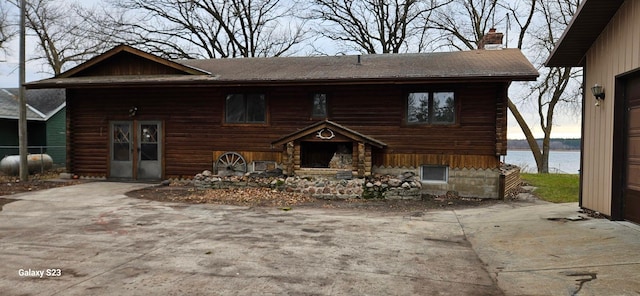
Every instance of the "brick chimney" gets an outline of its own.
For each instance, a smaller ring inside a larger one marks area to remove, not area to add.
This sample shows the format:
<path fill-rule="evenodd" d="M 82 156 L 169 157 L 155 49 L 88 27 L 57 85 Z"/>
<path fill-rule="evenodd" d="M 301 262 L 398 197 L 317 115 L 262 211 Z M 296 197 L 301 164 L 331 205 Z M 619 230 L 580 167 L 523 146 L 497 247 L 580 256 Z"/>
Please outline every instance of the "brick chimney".
<path fill-rule="evenodd" d="M 502 50 L 503 33 L 496 33 L 496 29 L 495 28 L 491 28 L 488 33 L 484 35 L 482 39 L 479 43 L 478 45 L 478 49 L 493 50 Z"/>

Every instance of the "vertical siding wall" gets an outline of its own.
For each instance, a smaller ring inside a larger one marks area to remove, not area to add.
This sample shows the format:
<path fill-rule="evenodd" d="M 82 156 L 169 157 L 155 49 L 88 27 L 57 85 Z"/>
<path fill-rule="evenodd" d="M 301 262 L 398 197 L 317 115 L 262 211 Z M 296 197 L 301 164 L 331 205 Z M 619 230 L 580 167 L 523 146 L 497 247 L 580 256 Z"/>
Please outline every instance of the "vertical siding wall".
<path fill-rule="evenodd" d="M 52 157 L 54 164 L 59 165 L 64 165 L 66 162 L 66 109 L 60 110 L 48 120 L 46 127 L 47 146 L 54 146 L 47 148 L 47 153 Z"/>
<path fill-rule="evenodd" d="M 611 216 L 612 169 L 613 155 L 613 123 L 615 96 L 615 76 L 640 67 L 640 1 L 630 0 L 624 3 L 598 38 L 587 53 L 586 60 L 586 77 L 585 88 L 583 140 L 583 159 L 582 206 Z M 601 106 L 595 106 L 595 99 L 591 93 L 590 88 L 596 83 L 604 86 L 606 97 Z"/>

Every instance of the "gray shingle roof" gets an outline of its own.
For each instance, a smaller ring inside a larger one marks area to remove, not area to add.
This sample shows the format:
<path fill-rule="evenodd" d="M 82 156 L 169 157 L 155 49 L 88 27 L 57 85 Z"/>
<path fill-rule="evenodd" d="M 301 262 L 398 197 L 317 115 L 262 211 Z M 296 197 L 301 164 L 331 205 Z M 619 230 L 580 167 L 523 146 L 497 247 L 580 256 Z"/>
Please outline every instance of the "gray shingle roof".
<path fill-rule="evenodd" d="M 483 50 L 413 54 L 384 54 L 356 56 L 351 55 L 337 56 L 257 58 L 182 60 L 177 62 L 210 72 L 221 80 L 230 81 L 296 81 L 319 80 L 356 80 L 399 79 L 426 79 L 509 78 L 515 80 L 534 80 L 538 75 L 537 71 L 518 49 L 506 49 L 502 50 Z"/>
<path fill-rule="evenodd" d="M 27 120 L 46 120 L 57 111 L 65 104 L 65 89 L 39 89 L 37 90 L 27 90 L 26 94 L 27 98 Z M 19 119 L 18 88 L 11 88 L 9 89 L 0 89 L 0 118 L 11 119 Z"/>
<path fill-rule="evenodd" d="M 138 75 L 65 77 L 56 77 L 26 84 L 28 88 L 102 87 L 119 87 L 133 85 L 194 85 L 293 84 L 322 83 L 404 82 L 418 81 L 422 82 L 486 80 L 525 81 L 536 80 L 538 72 L 519 49 L 502 49 L 428 53 L 367 55 L 294 57 L 245 58 L 187 60 L 178 60 L 177 63 L 193 68 L 202 70 L 202 74 L 164 75 Z"/>

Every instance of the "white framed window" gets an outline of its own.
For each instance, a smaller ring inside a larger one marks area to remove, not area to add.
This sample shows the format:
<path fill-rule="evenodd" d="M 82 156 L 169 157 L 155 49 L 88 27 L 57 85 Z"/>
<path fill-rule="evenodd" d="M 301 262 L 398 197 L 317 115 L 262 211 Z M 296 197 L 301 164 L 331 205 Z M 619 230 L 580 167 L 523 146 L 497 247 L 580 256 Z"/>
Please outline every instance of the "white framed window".
<path fill-rule="evenodd" d="M 449 166 L 431 165 L 422 165 L 420 171 L 421 181 L 425 182 L 442 183 L 447 183 L 449 175 Z"/>

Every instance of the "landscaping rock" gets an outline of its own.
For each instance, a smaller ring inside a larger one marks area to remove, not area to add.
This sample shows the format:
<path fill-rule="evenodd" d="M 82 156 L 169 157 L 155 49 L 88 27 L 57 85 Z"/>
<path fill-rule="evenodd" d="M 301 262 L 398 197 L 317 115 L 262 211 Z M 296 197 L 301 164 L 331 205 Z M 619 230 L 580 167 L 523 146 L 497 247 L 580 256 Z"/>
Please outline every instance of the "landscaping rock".
<path fill-rule="evenodd" d="M 399 187 L 402 183 L 402 181 L 401 180 L 396 178 L 392 178 L 391 180 L 390 178 L 387 184 L 392 187 Z"/>
<path fill-rule="evenodd" d="M 273 170 L 271 174 L 259 173 L 253 173 L 242 176 L 217 176 L 205 171 L 195 176 L 194 181 L 196 188 L 205 189 L 260 188 L 258 187 L 270 188 L 279 192 L 297 193 L 318 198 L 330 199 L 365 198 L 396 199 L 420 199 L 420 193 L 421 183 L 414 173 L 402 175 L 402 179 L 387 175 L 378 175 L 366 178 L 342 179 L 320 177 L 312 178 L 308 177 L 302 178 L 295 176 L 284 177 L 280 174 L 275 177 L 275 174 L 283 171 Z"/>

